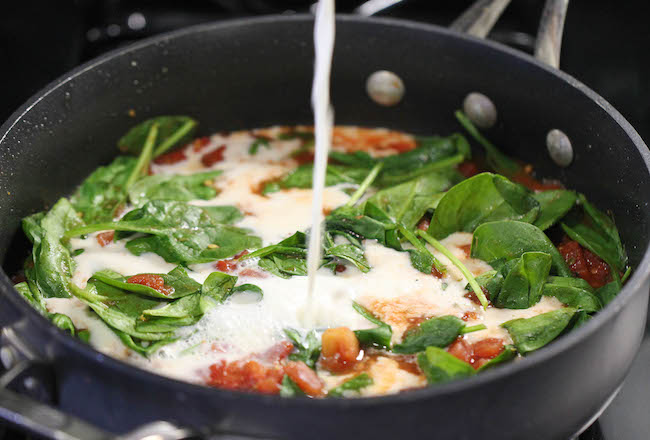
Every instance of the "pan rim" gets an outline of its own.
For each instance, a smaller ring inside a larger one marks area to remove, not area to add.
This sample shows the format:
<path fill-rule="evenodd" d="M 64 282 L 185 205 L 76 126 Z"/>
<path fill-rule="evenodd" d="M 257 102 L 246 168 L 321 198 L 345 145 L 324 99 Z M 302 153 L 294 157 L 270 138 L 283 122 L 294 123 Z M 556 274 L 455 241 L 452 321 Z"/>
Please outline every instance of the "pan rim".
<path fill-rule="evenodd" d="M 648 242 L 643 256 L 638 266 L 617 297 L 583 326 L 558 340 L 527 356 L 525 361 L 511 363 L 467 379 L 393 395 L 348 399 L 306 399 L 287 399 L 281 397 L 217 389 L 191 383 L 153 373 L 102 353 L 59 329 L 29 305 L 16 291 L 4 270 L 0 279 L 0 294 L 6 295 L 32 322 L 38 323 L 42 332 L 47 332 L 57 342 L 74 351 L 91 362 L 100 362 L 122 374 L 127 374 L 148 382 L 164 380 L 176 390 L 203 394 L 224 399 L 250 400 L 285 407 L 310 405 L 314 408 L 333 408 L 370 407 L 417 401 L 422 399 L 439 397 L 484 385 L 512 374 L 517 374 L 540 363 L 546 362 L 586 339 L 605 323 L 616 318 L 617 313 L 637 294 L 643 294 L 642 289 L 650 274 L 650 242 Z M 130 45 L 110 51 L 73 69 L 45 86 L 14 112 L 0 128 L 0 148 L 12 130 L 38 103 L 60 87 L 89 71 L 116 58 L 127 56 L 145 48 L 187 35 L 236 27 L 282 22 L 288 24 L 314 21 L 311 14 L 289 15 L 272 15 L 200 24 L 151 37 Z M 576 89 L 608 113 L 635 145 L 650 175 L 650 152 L 641 138 L 629 122 L 602 97 L 572 76 L 544 64 L 529 55 L 495 42 L 457 33 L 445 28 L 435 25 L 394 18 L 362 17 L 351 15 L 337 15 L 337 23 L 355 23 L 404 28 L 466 41 L 517 59 L 554 76 Z"/>

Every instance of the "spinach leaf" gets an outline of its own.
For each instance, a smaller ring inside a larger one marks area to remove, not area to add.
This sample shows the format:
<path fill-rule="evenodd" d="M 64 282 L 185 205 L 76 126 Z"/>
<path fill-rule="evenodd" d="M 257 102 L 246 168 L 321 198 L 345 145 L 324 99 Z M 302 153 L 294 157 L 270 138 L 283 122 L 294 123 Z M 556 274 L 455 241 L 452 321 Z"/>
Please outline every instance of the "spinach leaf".
<path fill-rule="evenodd" d="M 551 256 L 543 252 L 525 252 L 506 276 L 501 289 L 496 299 L 491 300 L 500 308 L 517 309 L 526 309 L 538 303 L 542 296 L 542 292 L 551 267 Z"/>
<path fill-rule="evenodd" d="M 489 262 L 499 259 L 509 260 L 519 258 L 526 252 L 544 252 L 551 256 L 553 273 L 570 278 L 571 273 L 563 258 L 548 237 L 537 227 L 528 223 L 516 221 L 497 221 L 480 225 L 474 232 L 471 250 L 471 257 L 480 259 Z"/>
<path fill-rule="evenodd" d="M 252 258 L 260 258 L 258 264 L 262 269 L 282 278 L 289 278 L 294 275 L 304 276 L 307 275 L 306 259 L 307 253 L 306 235 L 302 232 L 298 232 L 274 245 L 270 245 L 243 256 L 239 259 L 241 261 Z"/>
<path fill-rule="evenodd" d="M 302 390 L 289 376 L 285 374 L 281 383 L 280 392 L 280 397 L 288 397 L 305 396 L 305 394 Z"/>
<path fill-rule="evenodd" d="M 493 367 L 503 363 L 508 362 L 515 358 L 517 354 L 515 347 L 511 345 L 506 345 L 501 353 L 496 357 L 491 359 L 486 363 L 477 369 L 477 373 L 493 368 Z"/>
<path fill-rule="evenodd" d="M 68 199 L 62 198 L 45 214 L 40 213 L 23 219 L 23 228 L 26 234 L 33 244 L 32 257 L 33 266 L 26 271 L 26 277 L 31 290 L 37 289 L 42 297 L 70 297 L 72 293 L 70 289 L 71 280 L 74 263 L 67 246 L 62 243 L 62 239 L 66 232 L 83 224 Z"/>
<path fill-rule="evenodd" d="M 431 274 L 434 269 L 443 274 L 446 273 L 446 268 L 426 247 L 416 236 L 415 234 L 399 223 L 398 228 L 404 238 L 405 238 L 416 248 L 407 250 L 410 255 L 410 260 L 413 267 L 426 274 Z"/>
<path fill-rule="evenodd" d="M 479 131 L 463 112 L 459 110 L 455 112 L 456 118 L 465 129 L 486 151 L 487 163 L 497 172 L 509 176 L 516 174 L 521 168 L 517 162 L 504 154 L 482 135 Z"/>
<path fill-rule="evenodd" d="M 574 191 L 560 190 L 549 190 L 533 194 L 540 206 L 540 214 L 533 224 L 542 230 L 545 230 L 552 226 L 565 216 L 575 205 L 577 200 L 577 195 Z"/>
<path fill-rule="evenodd" d="M 275 192 L 270 190 L 269 185 L 277 185 L 278 189 L 300 188 L 305 189 L 312 187 L 313 171 L 313 164 L 305 164 L 299 166 L 288 174 L 279 180 L 267 183 L 263 192 Z M 360 184 L 363 180 L 369 171 L 365 168 L 355 168 L 333 165 L 328 165 L 326 172 L 325 186 L 331 186 L 343 183 Z"/>
<path fill-rule="evenodd" d="M 612 219 L 608 216 L 600 211 L 587 201 L 583 194 L 579 194 L 579 200 L 584 212 L 583 218 L 573 216 L 561 224 L 564 230 L 570 238 L 576 241 L 604 260 L 609 265 L 613 268 L 615 279 L 619 277 L 618 274 L 624 272 L 627 262 L 627 256 L 623 247 L 616 227 Z"/>
<path fill-rule="evenodd" d="M 324 258 L 336 258 L 348 261 L 358 268 L 362 273 L 367 273 L 371 268 L 364 255 L 363 250 L 356 246 L 351 244 L 342 244 L 326 248 Z"/>
<path fill-rule="evenodd" d="M 433 215 L 428 232 L 435 238 L 441 239 L 457 231 L 473 232 L 480 225 L 487 222 L 501 220 L 518 220 L 530 223 L 536 219 L 539 213 L 539 204 L 523 186 L 511 182 L 505 177 L 488 173 L 482 173 L 453 186 L 440 200 Z"/>
<path fill-rule="evenodd" d="M 140 179 L 133 184 L 128 193 L 131 203 L 135 206 L 141 206 L 148 201 L 155 200 L 162 200 L 189 201 L 197 199 L 211 199 L 217 195 L 217 191 L 213 185 L 213 180 L 223 172 L 219 170 L 205 172 L 188 175 L 173 175 L 159 174 L 150 176 L 146 176 Z M 100 219 L 97 221 L 105 221 L 111 219 Z"/>
<path fill-rule="evenodd" d="M 443 349 L 436 347 L 427 347 L 426 350 L 418 355 L 418 365 L 426 377 L 429 384 L 433 384 L 442 383 L 474 375 L 475 371 L 471 365 L 453 356 Z"/>
<path fill-rule="evenodd" d="M 260 302 L 263 298 L 263 290 L 258 286 L 250 283 L 246 283 L 237 286 L 232 289 L 231 296 L 240 293 L 244 293 L 248 292 L 249 294 L 253 294 L 255 300 L 249 302 Z"/>
<path fill-rule="evenodd" d="M 203 298 L 211 298 L 214 302 L 219 304 L 224 302 L 232 293 L 237 280 L 237 277 L 220 272 L 212 272 L 206 279 L 201 289 L 201 294 Z"/>
<path fill-rule="evenodd" d="M 376 318 L 368 309 L 353 301 L 353 308 L 360 314 L 369 321 L 378 326 L 378 327 L 372 329 L 356 330 L 354 332 L 357 338 L 362 345 L 367 345 L 382 348 L 389 349 L 391 344 L 392 332 L 391 326 Z"/>
<path fill-rule="evenodd" d="M 91 279 L 97 280 L 121 290 L 155 298 L 168 299 L 174 299 L 189 295 L 196 293 L 201 289 L 201 285 L 189 277 L 183 267 L 178 266 L 167 274 L 141 274 L 139 275 L 161 277 L 164 281 L 164 285 L 168 290 L 169 293 L 165 294 L 146 285 L 127 282 L 127 278 L 111 270 L 104 270 L 94 273 Z"/>
<path fill-rule="evenodd" d="M 346 381 L 340 385 L 336 387 L 331 389 L 328 393 L 328 397 L 343 397 L 347 394 L 354 392 L 359 393 L 361 389 L 371 385 L 374 383 L 373 379 L 366 373 L 362 373 Z"/>
<path fill-rule="evenodd" d="M 596 312 L 602 308 L 601 302 L 598 297 L 594 294 L 594 289 L 584 280 L 580 278 L 564 277 L 549 277 L 543 289 L 543 295 L 556 297 L 562 303 L 573 308 L 590 313 Z"/>
<path fill-rule="evenodd" d="M 22 283 L 15 284 L 14 287 L 19 294 L 33 307 L 37 310 L 42 314 L 47 316 L 47 311 L 45 303 L 40 291 L 36 288 L 32 289 L 28 283 L 29 282 L 20 282 Z"/>
<path fill-rule="evenodd" d="M 401 343 L 393 346 L 393 352 L 403 354 L 413 354 L 425 350 L 426 347 L 433 346 L 443 348 L 452 343 L 460 334 L 465 325 L 464 321 L 454 316 L 448 315 L 449 316 L 435 317 L 422 322 L 416 329 L 409 331 L 405 334 Z"/>
<path fill-rule="evenodd" d="M 401 223 L 408 229 L 413 229 L 428 210 L 436 207 L 444 192 L 460 180 L 455 172 L 444 172 L 433 172 L 395 186 L 380 190 L 368 200 L 386 213 L 396 222 Z"/>
<path fill-rule="evenodd" d="M 125 156 L 118 156 L 110 165 L 97 168 L 81 185 L 70 200 L 75 209 L 82 214 L 82 217 L 86 223 L 93 223 L 110 221 L 116 216 L 117 212 L 126 202 L 126 184 L 136 167 L 137 159 Z"/>
<path fill-rule="evenodd" d="M 615 280 L 601 287 L 595 291 L 595 294 L 599 299 L 602 305 L 605 306 L 611 302 L 621 290 L 621 283 Z"/>
<path fill-rule="evenodd" d="M 128 334 L 113 328 L 112 330 L 116 333 L 124 345 L 142 355 L 147 357 L 156 352 L 160 348 L 173 342 L 176 341 L 176 338 L 169 338 L 154 342 L 143 340 L 135 340 Z"/>
<path fill-rule="evenodd" d="M 261 242 L 260 238 L 250 235 L 246 230 L 214 222 L 213 211 L 181 202 L 156 200 L 147 203 L 142 207 L 129 212 L 120 220 L 115 222 L 94 224 L 68 231 L 67 236 L 74 236 L 104 230 L 120 231 L 115 235 L 115 241 L 124 238 L 137 231 L 146 235 L 134 238 L 127 242 L 126 247 L 132 254 L 139 255 L 148 252 L 153 252 L 164 258 L 167 262 L 185 264 L 203 263 L 230 257 L 246 249 L 259 247 Z"/>
<path fill-rule="evenodd" d="M 505 278 L 501 271 L 497 270 L 492 270 L 483 273 L 475 278 L 476 281 L 492 302 L 495 302 L 503 286 L 504 280 Z M 467 284 L 464 290 L 471 290 L 471 285 Z M 492 265 L 494 268 L 494 263 Z"/>
<path fill-rule="evenodd" d="M 157 157 L 173 147 L 180 145 L 189 141 L 199 123 L 192 118 L 185 116 L 161 116 L 146 120 L 132 128 L 118 141 L 118 147 L 121 151 L 130 153 L 134 155 L 139 155 L 143 150 L 148 134 L 153 126 L 158 126 L 158 131 L 157 141 L 153 152 L 153 157 Z"/>
<path fill-rule="evenodd" d="M 321 343 L 314 330 L 309 331 L 304 338 L 302 336 L 296 329 L 288 328 L 284 330 L 287 337 L 290 339 L 294 346 L 294 352 L 289 355 L 289 359 L 293 361 L 301 361 L 313 369 L 320 355 L 321 349 Z"/>
<path fill-rule="evenodd" d="M 574 308 L 563 308 L 525 319 L 514 319 L 501 324 L 509 333 L 519 353 L 525 355 L 542 347 L 550 342 L 562 333 L 563 330 L 567 327 L 576 311 Z"/>

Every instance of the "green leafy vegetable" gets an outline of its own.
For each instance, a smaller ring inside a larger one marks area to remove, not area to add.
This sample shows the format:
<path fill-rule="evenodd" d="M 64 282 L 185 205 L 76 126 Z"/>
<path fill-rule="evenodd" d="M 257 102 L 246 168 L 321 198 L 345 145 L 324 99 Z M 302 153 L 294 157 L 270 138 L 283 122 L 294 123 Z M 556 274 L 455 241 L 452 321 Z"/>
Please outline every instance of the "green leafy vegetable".
<path fill-rule="evenodd" d="M 481 134 L 471 121 L 467 117 L 464 113 L 459 110 L 455 112 L 456 118 L 467 131 L 486 151 L 487 162 L 495 171 L 507 176 L 511 176 L 519 171 L 520 167 L 518 163 L 504 154 Z"/>
<path fill-rule="evenodd" d="M 181 145 L 190 140 L 198 124 L 194 119 L 186 116 L 160 116 L 145 121 L 130 129 L 118 142 L 118 148 L 122 151 L 135 155 L 139 155 L 142 151 L 145 145 L 147 137 L 151 129 L 155 124 L 158 128 L 158 134 L 156 143 L 154 147 L 152 157 L 156 157 L 171 149 L 176 146 Z"/>
<path fill-rule="evenodd" d="M 336 387 L 331 389 L 328 393 L 328 397 L 343 397 L 347 394 L 354 392 L 359 393 L 361 389 L 371 385 L 374 383 L 372 378 L 366 373 L 362 373 L 346 381 L 340 385 Z"/>
<path fill-rule="evenodd" d="M 270 147 L 270 139 L 269 139 L 265 137 L 259 136 L 255 138 L 255 139 L 252 143 L 249 148 L 249 153 L 250 155 L 254 155 L 258 152 L 260 147 L 265 147 L 263 148 L 269 149 Z"/>
<path fill-rule="evenodd" d="M 576 310 L 572 308 L 563 308 L 525 319 L 515 319 L 501 324 L 509 333 L 519 353 L 525 355 L 542 347 L 550 342 L 560 335 L 570 322 Z"/>
<path fill-rule="evenodd" d="M 576 204 L 577 197 L 576 192 L 564 190 L 550 190 L 532 194 L 540 206 L 540 213 L 533 224 L 542 230 L 545 230 L 552 226 L 565 216 Z"/>
<path fill-rule="evenodd" d="M 497 307 L 513 309 L 526 309 L 538 303 L 542 296 L 542 291 L 551 267 L 551 255 L 541 252 L 525 252 L 518 260 L 514 267 L 510 270 L 505 279 L 498 295 L 491 300 Z"/>
<path fill-rule="evenodd" d="M 433 346 L 442 348 L 446 347 L 450 344 L 461 334 L 461 330 L 465 327 L 465 322 L 454 316 L 443 316 L 431 318 L 423 322 L 415 329 L 410 331 L 405 334 L 402 342 L 393 346 L 393 352 L 403 354 L 413 354 L 425 350 L 426 347 Z"/>
<path fill-rule="evenodd" d="M 573 308 L 590 313 L 600 310 L 602 306 L 600 300 L 594 293 L 594 289 L 584 280 L 580 278 L 564 277 L 549 277 L 543 288 L 543 295 L 556 297 L 561 302 Z"/>
<path fill-rule="evenodd" d="M 149 176 L 145 176 L 132 185 L 128 192 L 131 203 L 135 206 L 141 206 L 148 201 L 155 200 L 170 200 L 186 202 L 197 199 L 203 199 L 207 200 L 217 196 L 217 191 L 213 185 L 213 180 L 223 172 L 219 170 L 205 172 L 188 175 L 174 175 L 160 174 Z"/>
<path fill-rule="evenodd" d="M 357 330 L 354 332 L 357 338 L 362 345 L 368 345 L 380 348 L 389 349 L 391 344 L 392 332 L 391 326 L 376 318 L 368 309 L 353 301 L 353 308 L 361 315 L 369 321 L 378 326 L 378 327 L 371 329 Z"/>
<path fill-rule="evenodd" d="M 473 232 L 480 225 L 487 222 L 501 220 L 518 220 L 530 223 L 536 219 L 539 213 L 539 204 L 523 186 L 510 182 L 507 178 L 489 173 L 483 173 L 472 177 L 452 187 L 440 200 L 433 215 L 428 232 L 435 238 L 441 239 L 457 231 Z"/>
<path fill-rule="evenodd" d="M 509 260 L 519 258 L 526 252 L 542 252 L 551 255 L 553 273 L 569 278 L 571 273 L 563 258 L 548 237 L 537 227 L 528 223 L 516 221 L 497 221 L 480 225 L 474 232 L 471 250 L 471 257 L 480 259 L 489 262 L 499 259 Z"/>
<path fill-rule="evenodd" d="M 434 384 L 447 382 L 458 379 L 471 376 L 475 374 L 474 368 L 469 364 L 453 356 L 443 349 L 430 346 L 423 352 L 418 355 L 418 365 L 425 375 L 429 384 Z"/>
<path fill-rule="evenodd" d="M 248 234 L 245 230 L 216 222 L 213 216 L 215 211 L 187 204 L 182 202 L 157 200 L 147 203 L 142 207 L 129 212 L 121 220 L 114 222 L 94 224 L 68 231 L 67 236 L 75 236 L 103 230 L 121 231 L 115 234 L 115 241 L 127 237 L 135 231 L 146 235 L 134 238 L 127 242 L 126 247 L 132 254 L 139 255 L 148 252 L 154 252 L 164 258 L 167 262 L 185 264 L 203 263 L 230 257 L 246 249 L 259 247 L 261 240 L 257 237 Z"/>
<path fill-rule="evenodd" d="M 321 349 L 321 343 L 314 330 L 309 331 L 304 338 L 302 336 L 296 329 L 286 328 L 284 332 L 294 345 L 294 352 L 289 355 L 289 359 L 293 361 L 301 361 L 313 369 L 320 355 Z"/>
<path fill-rule="evenodd" d="M 167 289 L 167 295 L 146 285 L 127 282 L 127 278 L 115 272 L 109 270 L 105 270 L 94 273 L 92 278 L 99 281 L 122 290 L 137 293 L 141 295 L 165 299 L 174 299 L 193 294 L 197 292 L 201 289 L 201 285 L 189 277 L 183 267 L 178 266 L 167 274 L 146 274 L 149 275 L 160 277 L 164 280 L 164 284 Z"/>

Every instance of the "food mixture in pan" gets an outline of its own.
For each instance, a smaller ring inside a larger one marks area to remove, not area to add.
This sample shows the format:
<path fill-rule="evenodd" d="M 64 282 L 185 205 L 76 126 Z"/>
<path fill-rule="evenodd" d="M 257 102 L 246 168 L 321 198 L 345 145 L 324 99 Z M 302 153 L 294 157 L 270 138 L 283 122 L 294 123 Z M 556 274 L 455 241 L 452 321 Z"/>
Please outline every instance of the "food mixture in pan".
<path fill-rule="evenodd" d="M 628 275 L 627 258 L 612 218 L 592 205 L 585 196 L 565 188 L 559 183 L 534 180 L 531 168 L 498 152 L 460 112 L 456 114 L 467 135 L 419 137 L 385 129 L 335 127 L 326 178 L 323 256 L 314 294 L 314 326 L 306 329 L 307 251 L 311 222 L 313 131 L 310 127 L 276 127 L 193 138 L 196 121 L 186 117 L 160 117 L 140 123 L 117 142 L 123 154 L 91 174 L 71 197 L 61 199 L 47 211 L 24 218 L 23 229 L 34 245 L 16 289 L 51 322 L 100 351 L 159 374 L 219 388 L 293 396 L 328 397 L 376 396 L 424 387 L 473 376 L 505 363 L 515 362 L 584 323 L 617 294 Z M 468 139 L 475 143 L 474 159 Z"/>

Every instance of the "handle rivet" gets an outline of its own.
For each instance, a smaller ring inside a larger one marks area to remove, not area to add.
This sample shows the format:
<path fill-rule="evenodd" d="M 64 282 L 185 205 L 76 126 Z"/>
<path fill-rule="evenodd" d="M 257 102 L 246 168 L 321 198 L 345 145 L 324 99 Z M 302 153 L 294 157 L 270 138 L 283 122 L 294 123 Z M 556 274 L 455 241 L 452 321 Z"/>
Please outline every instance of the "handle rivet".
<path fill-rule="evenodd" d="M 566 167 L 570 165 L 573 159 L 573 149 L 570 141 L 567 135 L 558 129 L 553 129 L 548 132 L 546 139 L 547 149 L 552 160 L 560 167 Z"/>
<path fill-rule="evenodd" d="M 405 87 L 401 78 L 394 73 L 386 70 L 381 70 L 373 73 L 369 76 L 366 82 L 366 90 L 370 98 L 378 104 L 385 106 L 393 106 L 399 103 L 402 99 L 405 93 Z"/>
<path fill-rule="evenodd" d="M 463 102 L 463 109 L 468 118 L 477 126 L 481 128 L 491 128 L 497 122 L 497 110 L 492 100 L 483 94 L 476 92 L 472 92 L 466 96 Z"/>

